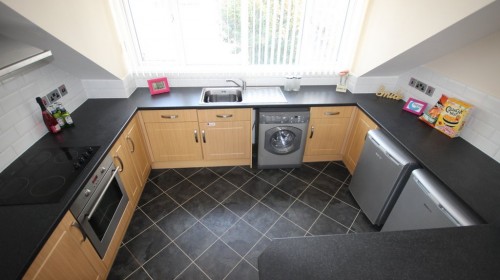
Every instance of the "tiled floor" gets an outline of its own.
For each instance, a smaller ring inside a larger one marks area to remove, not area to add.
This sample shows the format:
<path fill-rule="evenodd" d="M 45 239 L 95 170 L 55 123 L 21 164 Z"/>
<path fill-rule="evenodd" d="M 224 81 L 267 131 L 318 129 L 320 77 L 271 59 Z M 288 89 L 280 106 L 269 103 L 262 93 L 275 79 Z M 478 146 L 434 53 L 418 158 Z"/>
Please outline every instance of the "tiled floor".
<path fill-rule="evenodd" d="M 257 257 L 270 243 L 272 238 L 354 233 L 375 230 L 361 211 L 347 189 L 351 177 L 341 162 L 308 163 L 297 169 L 286 169 L 256 170 L 245 167 L 189 168 L 152 171 L 108 279 L 258 279 Z"/>

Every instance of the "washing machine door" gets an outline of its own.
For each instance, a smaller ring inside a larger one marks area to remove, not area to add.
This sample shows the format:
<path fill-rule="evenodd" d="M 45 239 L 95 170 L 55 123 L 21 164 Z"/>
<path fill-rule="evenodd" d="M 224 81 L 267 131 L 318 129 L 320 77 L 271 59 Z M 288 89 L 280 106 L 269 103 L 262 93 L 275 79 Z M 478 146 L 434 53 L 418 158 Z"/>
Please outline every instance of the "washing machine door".
<path fill-rule="evenodd" d="M 271 153 L 279 155 L 283 155 L 292 153 L 300 148 L 302 132 L 303 131 L 295 127 L 289 126 L 278 126 L 270 129 L 265 132 L 265 144 L 264 146 L 265 150 Z"/>

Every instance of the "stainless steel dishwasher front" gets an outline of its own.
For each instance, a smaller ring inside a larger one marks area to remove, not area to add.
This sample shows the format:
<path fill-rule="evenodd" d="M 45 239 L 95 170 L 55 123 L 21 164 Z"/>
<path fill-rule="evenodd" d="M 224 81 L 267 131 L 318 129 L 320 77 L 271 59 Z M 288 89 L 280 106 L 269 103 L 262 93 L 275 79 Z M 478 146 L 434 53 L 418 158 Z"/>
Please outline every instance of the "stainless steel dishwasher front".
<path fill-rule="evenodd" d="M 382 226 L 395 203 L 405 184 L 412 171 L 418 167 L 416 160 L 407 152 L 401 147 L 392 141 L 380 130 L 370 130 L 367 135 L 363 149 L 352 179 L 349 188 L 353 196 L 370 221 L 377 226 Z"/>

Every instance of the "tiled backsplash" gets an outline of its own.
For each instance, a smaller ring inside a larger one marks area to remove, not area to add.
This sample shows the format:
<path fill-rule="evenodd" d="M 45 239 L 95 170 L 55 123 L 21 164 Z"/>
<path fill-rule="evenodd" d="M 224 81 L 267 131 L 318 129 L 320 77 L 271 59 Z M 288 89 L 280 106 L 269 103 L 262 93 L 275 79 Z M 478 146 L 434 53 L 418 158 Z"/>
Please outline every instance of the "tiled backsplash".
<path fill-rule="evenodd" d="M 435 104 L 442 94 L 460 99 L 469 103 L 475 106 L 469 119 L 461 133 L 461 137 L 500 163 L 500 99 L 498 98 L 451 79 L 431 70 L 431 69 L 422 66 L 417 68 L 413 69 L 399 77 L 396 88 L 402 89 L 406 100 L 410 97 L 427 102 L 431 107 Z M 430 97 L 408 85 L 411 77 L 415 78 L 435 88 L 434 95 Z"/>
<path fill-rule="evenodd" d="M 69 111 L 72 112 L 88 99 L 80 80 L 68 73 L 63 71 L 52 64 L 44 62 L 39 63 L 23 69 L 11 76 L 0 78 L 0 171 L 3 170 L 28 148 L 48 132 L 43 122 L 39 107 L 35 100 L 35 97 L 44 95 L 63 84 L 65 84 L 69 94 L 59 99 Z"/>

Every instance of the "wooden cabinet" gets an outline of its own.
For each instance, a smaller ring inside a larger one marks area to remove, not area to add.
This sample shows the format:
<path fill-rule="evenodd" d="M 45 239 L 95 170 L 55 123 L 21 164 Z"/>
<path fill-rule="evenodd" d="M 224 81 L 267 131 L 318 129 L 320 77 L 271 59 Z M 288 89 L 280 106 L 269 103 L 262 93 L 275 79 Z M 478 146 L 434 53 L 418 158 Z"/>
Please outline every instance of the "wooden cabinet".
<path fill-rule="evenodd" d="M 148 177 L 151 168 L 148 156 L 147 155 L 146 148 L 140 125 L 137 114 L 131 121 L 127 127 L 122 135 L 132 162 L 132 165 L 136 172 L 141 186 L 145 184 Z"/>
<path fill-rule="evenodd" d="M 202 135 L 202 147 L 204 160 L 214 160 L 251 159 L 251 109 L 216 109 L 214 110 L 198 110 L 199 127 Z"/>
<path fill-rule="evenodd" d="M 349 106 L 345 106 L 341 107 L 338 106 L 334 107 L 312 107 L 311 110 L 309 126 L 305 149 L 304 156 L 304 162 L 321 161 L 341 160 L 346 143 L 346 139 L 349 126 L 355 107 Z"/>
<path fill-rule="evenodd" d="M 343 157 L 343 161 L 346 166 L 352 175 L 353 174 L 364 145 L 366 135 L 369 130 L 378 128 L 378 126 L 367 116 L 360 110 L 356 109 L 354 117 L 354 122 L 348 137 L 348 144 L 345 153 Z"/>
<path fill-rule="evenodd" d="M 22 279 L 105 279 L 107 272 L 106 268 L 91 244 L 88 239 L 83 240 L 83 236 L 79 229 L 73 225 L 77 221 L 68 211 L 62 220 L 44 246 Z"/>
<path fill-rule="evenodd" d="M 141 112 L 146 137 L 153 168 L 165 168 L 207 166 L 242 165 L 251 164 L 251 109 L 220 109 L 188 110 L 167 110 L 145 111 Z"/>
<path fill-rule="evenodd" d="M 110 156 L 112 156 L 115 166 L 120 169 L 119 174 L 120 178 L 129 197 L 129 200 L 133 203 L 137 203 L 140 196 L 142 192 L 142 188 L 143 184 L 140 183 L 135 169 L 133 163 L 132 159 L 127 149 L 124 137 L 120 137 L 115 143 L 110 152 Z"/>

